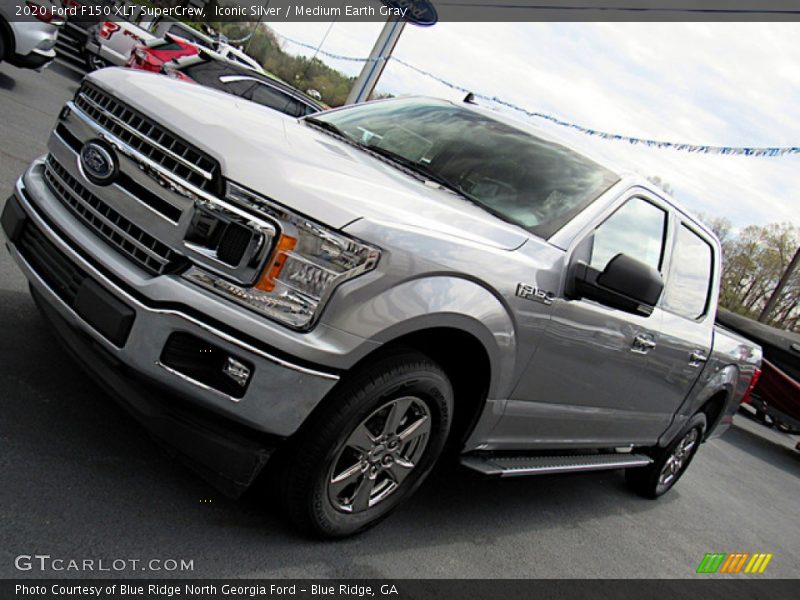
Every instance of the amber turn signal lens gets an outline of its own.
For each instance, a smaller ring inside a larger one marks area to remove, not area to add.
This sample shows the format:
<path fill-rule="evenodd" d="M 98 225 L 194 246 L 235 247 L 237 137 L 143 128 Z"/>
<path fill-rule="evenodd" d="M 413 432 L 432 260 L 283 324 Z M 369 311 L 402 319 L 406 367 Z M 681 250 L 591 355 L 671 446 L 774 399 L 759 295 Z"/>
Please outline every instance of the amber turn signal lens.
<path fill-rule="evenodd" d="M 272 292 L 275 286 L 275 280 L 279 275 L 286 261 L 287 257 L 286 253 L 291 251 L 297 243 L 297 239 L 293 237 L 282 234 L 276 246 L 273 260 L 264 270 L 260 278 L 255 287 L 261 291 Z"/>

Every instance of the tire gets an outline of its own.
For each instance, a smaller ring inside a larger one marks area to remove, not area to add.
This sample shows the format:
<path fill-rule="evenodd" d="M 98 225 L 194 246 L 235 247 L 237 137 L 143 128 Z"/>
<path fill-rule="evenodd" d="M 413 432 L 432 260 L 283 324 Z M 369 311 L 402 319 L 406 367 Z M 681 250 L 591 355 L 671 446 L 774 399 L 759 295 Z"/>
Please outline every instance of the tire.
<path fill-rule="evenodd" d="M 5 58 L 6 46 L 5 38 L 4 34 L 2 30 L 0 30 L 0 62 L 3 62 L 4 58 Z"/>
<path fill-rule="evenodd" d="M 410 350 L 385 356 L 349 375 L 341 381 L 295 437 L 288 442 L 278 458 L 277 479 L 282 488 L 282 502 L 293 522 L 306 532 L 322 537 L 337 538 L 352 535 L 375 525 L 411 496 L 431 471 L 445 444 L 452 420 L 453 392 L 448 378 L 439 366 L 424 355 Z"/>
<path fill-rule="evenodd" d="M 775 423 L 773 419 L 764 411 L 759 409 L 756 409 L 755 417 L 760 423 L 769 428 L 773 427 Z"/>
<path fill-rule="evenodd" d="M 634 491 L 641 496 L 652 499 L 658 498 L 671 489 L 685 472 L 698 450 L 707 426 L 707 422 L 705 414 L 701 412 L 692 417 L 679 435 L 666 448 L 654 448 L 647 452 L 653 459 L 653 463 L 646 467 L 627 469 L 625 473 L 627 482 Z"/>
<path fill-rule="evenodd" d="M 109 63 L 100 57 L 90 52 L 87 52 L 86 57 L 86 65 L 89 72 L 95 71 L 109 66 Z"/>

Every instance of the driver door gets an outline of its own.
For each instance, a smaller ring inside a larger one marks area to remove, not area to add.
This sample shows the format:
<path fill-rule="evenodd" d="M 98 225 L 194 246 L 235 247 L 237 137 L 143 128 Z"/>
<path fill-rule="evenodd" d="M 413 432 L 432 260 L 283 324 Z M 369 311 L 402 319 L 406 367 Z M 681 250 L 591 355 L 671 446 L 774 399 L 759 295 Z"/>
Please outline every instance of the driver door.
<path fill-rule="evenodd" d="M 659 422 L 660 416 L 638 410 L 637 395 L 642 393 L 639 375 L 646 366 L 649 353 L 656 343 L 662 312 L 657 310 L 648 316 L 625 312 L 586 298 L 576 299 L 554 298 L 552 315 L 537 349 L 508 402 L 502 424 L 494 431 L 508 437 L 509 445 L 517 448 L 599 447 L 652 442 L 669 424 Z M 623 253 L 661 272 L 665 263 L 665 243 L 669 228 L 668 210 L 655 202 L 637 195 L 629 198 L 579 242 L 571 256 L 570 264 L 582 259 L 601 272 L 612 258 Z"/>

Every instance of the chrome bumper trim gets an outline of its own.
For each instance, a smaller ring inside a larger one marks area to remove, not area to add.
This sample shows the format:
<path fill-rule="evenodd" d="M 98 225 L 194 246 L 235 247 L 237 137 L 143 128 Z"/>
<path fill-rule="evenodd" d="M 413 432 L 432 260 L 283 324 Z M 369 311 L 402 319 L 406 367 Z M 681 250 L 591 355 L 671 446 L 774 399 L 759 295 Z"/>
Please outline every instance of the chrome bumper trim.
<path fill-rule="evenodd" d="M 120 298 L 130 305 L 153 314 L 176 317 L 189 323 L 245 351 L 253 354 L 280 366 L 305 374 L 333 381 L 337 381 L 341 378 L 335 374 L 298 365 L 270 354 L 193 317 L 177 310 L 152 308 L 142 303 L 111 281 L 90 263 L 71 248 L 67 242 L 58 236 L 62 243 L 70 249 L 69 258 Z M 28 199 L 21 181 L 16 186 L 17 196 L 24 206 L 28 215 L 40 229 L 45 229 L 55 235 L 51 228 L 41 219 Z M 54 292 L 41 278 L 19 252 L 15 252 L 17 258 L 24 263 L 27 271 L 33 274 L 42 286 Z M 77 320 L 84 322 L 71 308 L 64 306 Z M 98 341 L 104 342 L 104 338 L 89 327 Z"/>

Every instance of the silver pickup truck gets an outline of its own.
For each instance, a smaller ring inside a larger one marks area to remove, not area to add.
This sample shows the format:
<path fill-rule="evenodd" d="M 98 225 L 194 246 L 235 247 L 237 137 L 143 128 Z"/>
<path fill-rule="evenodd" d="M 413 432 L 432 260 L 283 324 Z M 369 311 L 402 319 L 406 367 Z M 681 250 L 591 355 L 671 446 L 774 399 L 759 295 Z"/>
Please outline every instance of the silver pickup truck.
<path fill-rule="evenodd" d="M 230 496 L 241 494 L 262 470 L 297 524 L 323 536 L 346 536 L 374 524 L 416 491 L 442 454 L 484 475 L 505 476 L 622 468 L 633 490 L 657 498 L 675 485 L 703 441 L 727 428 L 761 365 L 761 349 L 714 326 L 720 269 L 720 244 L 709 230 L 645 179 L 612 171 L 526 124 L 474 106 L 427 98 L 395 99 L 357 105 L 296 119 L 218 91 L 141 72 L 107 68 L 89 76 L 60 113 L 45 156 L 35 161 L 20 179 L 1 216 L 9 250 L 28 279 L 34 299 L 66 346 L 93 377 L 177 455 Z"/>

